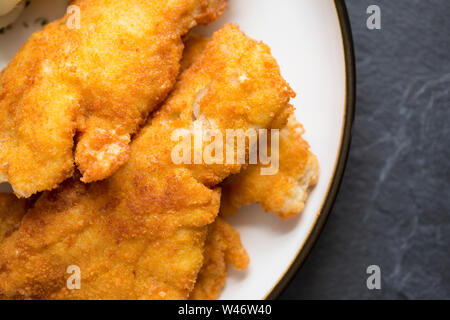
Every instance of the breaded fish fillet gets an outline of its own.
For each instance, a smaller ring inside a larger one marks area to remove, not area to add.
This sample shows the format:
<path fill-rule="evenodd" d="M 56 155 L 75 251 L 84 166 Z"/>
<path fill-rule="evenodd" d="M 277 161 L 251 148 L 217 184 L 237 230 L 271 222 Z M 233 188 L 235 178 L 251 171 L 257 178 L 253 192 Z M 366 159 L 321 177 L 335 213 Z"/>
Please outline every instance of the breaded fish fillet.
<path fill-rule="evenodd" d="M 282 218 L 287 219 L 295 216 L 302 211 L 310 191 L 316 184 L 318 179 L 319 167 L 316 156 L 311 152 L 308 144 L 302 137 L 304 130 L 294 117 L 292 108 L 286 108 L 284 114 L 280 114 L 272 123 L 271 128 L 280 128 L 280 152 L 279 156 L 280 170 L 276 175 L 264 176 L 260 174 L 262 165 L 251 165 L 240 173 L 229 178 L 223 185 L 221 205 L 221 215 L 229 216 L 237 212 L 240 207 L 253 203 L 259 203 L 266 211 L 273 212 Z M 186 69 L 196 61 L 208 43 L 208 38 L 190 33 L 185 40 L 185 50 L 182 61 L 182 69 Z M 289 119 L 287 124 L 285 118 Z"/>
<path fill-rule="evenodd" d="M 267 128 L 276 116 L 284 112 L 293 93 L 281 75 L 277 64 L 267 46 L 249 39 L 234 26 L 228 25 L 216 33 L 198 61 L 184 72 L 168 100 L 148 125 L 144 127 L 132 143 L 130 160 L 111 177 L 103 181 L 85 185 L 75 179 L 66 183 L 54 191 L 45 193 L 26 214 L 17 230 L 0 244 L 0 296 L 18 299 L 28 298 L 39 299 L 184 299 L 189 297 L 204 261 L 204 248 L 209 225 L 215 221 L 219 210 L 220 190 L 214 186 L 233 173 L 240 170 L 239 166 L 196 164 L 192 165 L 174 164 L 172 153 L 178 143 L 171 135 L 176 129 L 191 130 L 198 118 L 224 133 L 226 129 L 244 129 L 250 127 Z M 70 266 L 77 266 L 81 273 L 81 289 L 70 290 L 66 285 L 70 275 L 66 272 Z M 242 73 L 246 75 L 246 81 L 236 81 Z"/>
<path fill-rule="evenodd" d="M 221 218 L 217 218 L 215 222 L 208 227 L 208 232 L 203 255 L 203 265 L 198 275 L 194 289 L 190 295 L 190 300 L 212 300 L 217 299 L 225 283 L 226 279 L 228 265 L 232 265 L 236 270 L 244 270 L 247 268 L 249 261 L 248 255 L 241 243 L 239 233 L 231 226 Z M 27 200 L 17 198 L 11 194 L 6 194 L 2 193 L 0 196 L 0 242 L 7 237 L 18 228 L 21 221 L 27 210 L 28 204 Z"/>
<path fill-rule="evenodd" d="M 0 182 L 9 181 L 18 197 L 27 197 L 39 191 L 54 189 L 66 178 L 72 177 L 75 162 L 82 175 L 82 181 L 89 182 L 100 180 L 109 176 L 125 163 L 129 157 L 130 138 L 144 121 L 149 113 L 164 100 L 176 81 L 183 49 L 182 36 L 198 24 L 206 24 L 217 18 L 223 11 L 227 0 L 77 0 L 72 3 L 79 9 L 79 24 L 77 24 L 77 10 L 48 25 L 41 31 L 34 33 L 24 46 L 0 75 Z"/>
<path fill-rule="evenodd" d="M 214 300 L 218 298 L 226 280 L 228 265 L 232 265 L 236 270 L 245 270 L 248 266 L 249 262 L 249 258 L 247 253 L 242 245 L 239 232 L 219 217 L 212 225 L 210 225 L 204 251 L 204 264 L 197 278 L 197 282 L 190 296 L 190 300 Z"/>
<path fill-rule="evenodd" d="M 294 217 L 303 211 L 305 203 L 312 188 L 317 183 L 319 172 L 319 165 L 316 157 L 310 150 L 309 144 L 301 137 L 304 132 L 302 125 L 298 123 L 292 114 L 285 126 L 280 130 L 279 153 L 279 170 L 277 174 L 265 176 L 261 175 L 261 164 L 249 166 L 239 174 L 231 177 L 224 182 L 222 186 L 221 216 L 231 216 L 242 206 L 254 203 L 259 203 L 265 211 L 276 213 L 281 218 L 286 219 Z"/>

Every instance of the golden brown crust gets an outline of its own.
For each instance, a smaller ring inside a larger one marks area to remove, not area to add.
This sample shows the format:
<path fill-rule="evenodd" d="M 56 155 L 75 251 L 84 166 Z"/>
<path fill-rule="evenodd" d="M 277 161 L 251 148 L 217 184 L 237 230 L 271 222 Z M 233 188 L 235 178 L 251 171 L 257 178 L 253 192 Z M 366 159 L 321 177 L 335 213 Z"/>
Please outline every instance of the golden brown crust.
<path fill-rule="evenodd" d="M 164 100 L 174 84 L 178 75 L 183 47 L 181 37 L 197 24 L 205 24 L 217 18 L 223 11 L 228 0 L 189 0 L 157 1 L 137 0 L 130 1 L 114 0 L 77 0 L 72 3 L 81 9 L 80 29 L 69 27 L 67 15 L 32 35 L 29 40 L 0 75 L 0 140 L 2 144 L 0 151 L 0 181 L 10 181 L 17 195 L 27 197 L 39 191 L 52 189 L 65 179 L 73 175 L 75 161 L 82 174 L 84 183 L 99 180 L 109 176 L 129 159 L 129 146 L 130 138 L 144 121 L 149 113 Z M 74 138 L 76 139 L 74 155 Z"/>
<path fill-rule="evenodd" d="M 210 39 L 207 37 L 196 34 L 192 32 L 187 35 L 183 41 L 185 45 L 183 56 L 181 62 L 181 72 L 187 69 L 199 59 L 202 53 L 206 48 L 208 44 Z"/>
<path fill-rule="evenodd" d="M 271 54 L 270 48 L 263 43 L 248 39 L 235 25 L 228 24 L 214 35 L 202 55 L 181 77 L 180 83 L 189 79 L 191 85 L 182 87 L 178 84 L 174 90 L 180 94 L 170 96 L 165 108 L 157 112 L 151 123 L 158 123 L 160 117 L 166 123 L 185 128 L 189 128 L 185 123 L 190 123 L 193 117 L 198 121 L 204 123 L 207 129 L 223 128 L 232 129 L 267 128 L 267 124 L 272 122 L 281 114 L 285 114 L 290 100 L 295 94 L 286 81 L 282 78 L 278 64 Z M 197 179 L 208 185 L 214 185 L 220 182 L 231 173 L 235 174 L 240 171 L 241 165 L 191 165 L 190 167 Z M 206 120 L 213 117 L 213 122 Z M 223 138 L 226 135 L 223 129 Z"/>
<path fill-rule="evenodd" d="M 234 214 L 241 206 L 255 202 L 260 203 L 266 211 L 274 212 L 284 219 L 294 217 L 302 211 L 309 192 L 317 182 L 319 165 L 316 158 L 309 150 L 309 146 L 302 137 L 303 127 L 295 120 L 293 107 L 287 107 L 272 120 L 271 128 L 277 128 L 282 130 L 280 153 L 281 172 L 273 176 L 260 176 L 261 165 L 251 166 L 238 175 L 230 177 L 224 185 L 221 206 L 221 215 L 226 216 Z M 187 68 L 198 60 L 201 53 L 207 46 L 208 38 L 191 34 L 185 39 L 186 47 L 182 62 L 182 68 Z"/>
<path fill-rule="evenodd" d="M 19 199 L 12 194 L 6 193 L 0 193 L 0 244 L 6 238 L 19 228 L 21 221 L 32 201 L 28 199 Z M 8 300 L 8 298 L 0 293 L 0 300 Z"/>
<path fill-rule="evenodd" d="M 28 202 L 22 199 L 18 199 L 12 194 L 0 193 L 0 243 L 13 232 L 19 227 L 20 222 L 26 211 L 28 206 Z"/>
<path fill-rule="evenodd" d="M 224 131 L 229 128 L 244 128 L 255 125 L 265 128 L 269 127 L 276 115 L 284 112 L 292 92 L 281 76 L 277 65 L 266 46 L 249 39 L 234 26 L 227 26 L 217 32 L 198 61 L 184 73 L 168 100 L 152 121 L 142 129 L 131 145 L 130 160 L 107 180 L 85 186 L 75 178 L 54 191 L 45 193 L 23 219 L 20 227 L 0 245 L 0 295 L 10 298 L 57 299 L 177 299 L 188 298 L 203 263 L 203 250 L 208 226 L 215 221 L 219 210 L 220 191 L 213 186 L 242 167 L 238 165 L 231 167 L 220 165 L 175 165 L 170 156 L 176 142 L 171 140 L 171 133 L 178 128 L 190 129 L 193 124 L 193 105 L 199 90 L 206 87 L 210 89 L 198 103 L 200 111 L 208 122 L 215 123 L 218 130 Z M 67 268 L 72 264 L 81 269 L 81 290 L 66 289 Z M 249 81 L 230 85 L 241 72 L 247 73 Z"/>
<path fill-rule="evenodd" d="M 280 155 L 281 171 L 275 176 L 260 176 L 261 165 L 251 166 L 238 175 L 230 177 L 224 185 L 221 206 L 221 215 L 226 216 L 234 214 L 241 206 L 257 202 L 261 204 L 266 211 L 274 212 L 285 219 L 294 217 L 302 211 L 310 190 L 317 183 L 319 166 L 316 158 L 309 150 L 309 146 L 302 137 L 303 127 L 295 120 L 293 107 L 287 107 L 272 121 L 271 128 L 281 129 Z M 185 40 L 186 46 L 182 61 L 182 68 L 186 69 L 197 61 L 208 43 L 208 38 L 190 33 Z"/>
<path fill-rule="evenodd" d="M 247 269 L 249 262 L 249 258 L 247 253 L 241 242 L 239 232 L 219 217 L 209 228 L 208 234 L 205 246 L 204 255 L 204 264 L 198 275 L 196 284 L 191 294 L 189 299 L 194 300 L 214 300 L 218 298 L 225 284 L 228 265 L 232 265 L 236 270 L 243 270 Z"/>
<path fill-rule="evenodd" d="M 221 216 L 229 216 L 235 214 L 242 206 L 258 202 L 266 211 L 276 213 L 280 218 L 287 219 L 295 216 L 302 212 L 310 191 L 317 183 L 319 171 L 319 166 L 316 156 L 311 152 L 308 144 L 302 137 L 304 130 L 292 114 L 287 124 L 280 131 L 280 167 L 278 173 L 274 175 L 261 175 L 261 169 L 264 165 L 251 165 L 239 174 L 231 177 L 223 184 L 223 188 L 221 204 Z"/>

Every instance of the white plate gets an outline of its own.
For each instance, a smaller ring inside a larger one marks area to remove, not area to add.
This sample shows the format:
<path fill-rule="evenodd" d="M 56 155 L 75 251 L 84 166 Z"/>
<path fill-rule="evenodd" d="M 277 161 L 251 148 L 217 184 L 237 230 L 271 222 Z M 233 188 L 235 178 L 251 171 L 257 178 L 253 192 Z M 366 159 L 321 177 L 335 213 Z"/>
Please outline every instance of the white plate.
<path fill-rule="evenodd" d="M 296 116 L 306 129 L 305 137 L 318 157 L 320 165 L 320 178 L 318 184 L 312 193 L 303 214 L 294 220 L 282 221 L 272 214 L 264 212 L 256 205 L 243 208 L 239 214 L 228 220 L 240 230 L 243 242 L 250 255 L 251 263 L 247 272 L 230 271 L 226 286 L 222 294 L 221 299 L 262 299 L 268 296 L 272 298 L 279 292 L 306 256 L 305 251 L 299 256 L 300 250 L 309 251 L 331 207 L 342 173 L 347 151 L 353 102 L 352 93 L 354 88 L 352 70 L 351 44 L 345 42 L 342 33 L 344 14 L 341 10 L 342 3 L 329 0 L 230 0 L 229 7 L 223 17 L 210 26 L 201 28 L 200 32 L 209 34 L 229 22 L 237 23 L 249 36 L 267 43 L 281 66 L 282 73 L 299 96 L 293 102 L 297 109 Z M 35 19 L 41 17 L 51 20 L 60 16 L 64 13 L 67 0 L 34 0 L 25 11 L 12 28 L 0 36 L 0 69 L 4 67 L 33 31 L 40 28 L 40 23 Z M 25 28 L 24 21 L 29 27 Z M 5 191 L 6 185 L 1 187 Z"/>

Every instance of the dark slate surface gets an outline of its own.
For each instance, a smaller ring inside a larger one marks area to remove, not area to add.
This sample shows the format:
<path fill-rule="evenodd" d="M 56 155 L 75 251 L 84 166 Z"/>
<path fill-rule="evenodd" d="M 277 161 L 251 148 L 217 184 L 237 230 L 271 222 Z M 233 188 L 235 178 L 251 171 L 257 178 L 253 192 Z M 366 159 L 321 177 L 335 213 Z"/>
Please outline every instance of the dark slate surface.
<path fill-rule="evenodd" d="M 286 299 L 407 299 L 450 298 L 450 76 L 450 0 L 347 0 L 355 44 L 357 69 L 357 101 L 352 148 L 344 179 L 337 201 L 324 230 L 309 258 L 281 298 Z M 370 32 L 366 27 L 366 8 L 372 4 L 380 5 L 382 15 L 382 30 Z M 381 291 L 369 291 L 366 286 L 366 267 L 373 264 L 381 266 L 382 286 Z"/>

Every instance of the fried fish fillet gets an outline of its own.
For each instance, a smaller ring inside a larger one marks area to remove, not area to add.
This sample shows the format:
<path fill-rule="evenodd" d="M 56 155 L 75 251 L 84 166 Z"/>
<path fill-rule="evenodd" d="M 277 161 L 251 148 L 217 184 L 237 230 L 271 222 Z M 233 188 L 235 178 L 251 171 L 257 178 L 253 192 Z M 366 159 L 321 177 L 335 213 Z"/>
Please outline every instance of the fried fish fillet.
<path fill-rule="evenodd" d="M 107 178 L 128 160 L 130 138 L 144 122 L 148 114 L 164 100 L 176 81 L 183 49 L 182 36 L 197 24 L 206 24 L 216 19 L 225 8 L 227 0 L 75 0 L 73 12 L 48 25 L 41 31 L 34 33 L 24 46 L 0 75 L 0 182 L 9 181 L 18 197 L 28 197 L 37 192 L 54 188 L 65 179 L 72 176 L 75 162 L 82 175 L 82 181 L 91 182 Z M 79 25 L 76 17 L 79 9 Z"/>
<path fill-rule="evenodd" d="M 271 128 L 280 128 L 280 151 L 279 155 L 280 167 L 279 172 L 274 175 L 264 176 L 260 175 L 262 164 L 251 165 L 240 173 L 229 178 L 223 185 L 221 205 L 221 216 L 232 216 L 240 207 L 253 203 L 259 203 L 266 211 L 273 212 L 284 219 L 292 218 L 302 212 L 310 191 L 316 184 L 318 179 L 319 167 L 316 156 L 311 152 L 308 144 L 302 137 L 304 130 L 301 124 L 296 121 L 292 108 L 285 108 L 286 112 L 275 119 L 272 124 Z M 190 33 L 185 41 L 186 46 L 182 61 L 182 69 L 186 69 L 196 61 L 208 43 L 208 38 Z M 285 118 L 289 119 L 287 124 Z"/>
<path fill-rule="evenodd" d="M 221 218 L 217 218 L 215 222 L 208 227 L 208 232 L 203 255 L 203 265 L 198 275 L 194 289 L 191 293 L 189 298 L 192 300 L 212 300 L 217 299 L 226 281 L 227 269 L 229 264 L 233 265 L 236 270 L 245 270 L 248 266 L 249 260 L 248 255 L 241 243 L 239 233 L 231 226 Z M 18 199 L 14 195 L 2 193 L 0 196 L 0 242 L 7 237 L 13 232 L 18 229 L 20 223 L 27 210 L 28 205 L 28 201 L 23 199 Z"/>
<path fill-rule="evenodd" d="M 228 25 L 216 33 L 198 61 L 184 72 L 168 100 L 132 142 L 130 160 L 111 177 L 103 181 L 85 185 L 76 179 L 68 181 L 54 191 L 44 193 L 23 218 L 19 228 L 0 244 L 0 296 L 17 299 L 29 298 L 36 299 L 184 299 L 189 297 L 204 261 L 204 248 L 209 225 L 216 220 L 220 204 L 220 190 L 214 186 L 241 168 L 216 164 L 174 164 L 172 153 L 178 142 L 171 137 L 175 129 L 192 130 L 196 121 L 204 121 L 223 133 L 227 129 L 244 129 L 250 127 L 267 128 L 273 120 L 288 107 L 292 91 L 280 74 L 280 70 L 268 47 L 247 38 L 236 26 Z M 66 272 L 70 266 L 77 266 L 81 272 L 81 289 L 70 290 L 66 285 L 70 275 Z M 242 74 L 246 75 L 246 81 L 237 81 Z"/>
<path fill-rule="evenodd" d="M 298 123 L 292 114 L 285 126 L 280 130 L 279 153 L 279 172 L 274 175 L 261 175 L 261 164 L 249 166 L 239 174 L 231 177 L 222 184 L 221 216 L 231 216 L 242 206 L 254 203 L 259 203 L 265 211 L 276 213 L 281 218 L 286 219 L 294 217 L 303 211 L 309 193 L 318 181 L 319 169 L 317 158 L 310 150 L 310 146 L 302 137 L 304 130 L 302 125 Z"/>
<path fill-rule="evenodd" d="M 214 300 L 218 298 L 226 280 L 228 265 L 232 265 L 236 270 L 243 270 L 247 269 L 249 262 L 249 258 L 247 253 L 242 245 L 239 232 L 219 217 L 212 225 L 210 225 L 204 251 L 204 263 L 199 273 L 194 289 L 191 294 L 189 299 L 194 300 Z"/>

